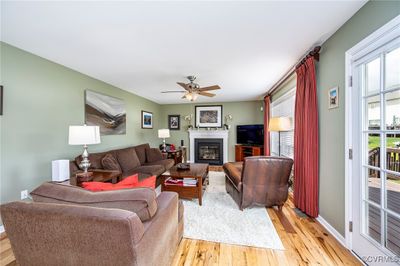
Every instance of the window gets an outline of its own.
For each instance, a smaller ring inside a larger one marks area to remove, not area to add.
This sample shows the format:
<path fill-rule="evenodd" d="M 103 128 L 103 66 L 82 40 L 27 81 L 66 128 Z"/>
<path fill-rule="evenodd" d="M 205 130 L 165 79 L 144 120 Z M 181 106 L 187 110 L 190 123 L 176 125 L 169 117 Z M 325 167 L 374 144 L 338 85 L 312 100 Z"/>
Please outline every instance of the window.
<path fill-rule="evenodd" d="M 296 88 L 294 88 L 276 100 L 272 102 L 271 107 L 271 117 L 289 117 L 292 123 L 292 127 L 294 130 L 294 120 L 295 100 L 295 96 Z M 293 159 L 294 155 L 294 131 L 293 130 L 289 131 L 280 133 L 281 145 L 281 156 L 288 157 Z M 278 132 L 271 132 L 271 156 L 279 156 L 279 140 L 278 142 L 279 137 Z"/>

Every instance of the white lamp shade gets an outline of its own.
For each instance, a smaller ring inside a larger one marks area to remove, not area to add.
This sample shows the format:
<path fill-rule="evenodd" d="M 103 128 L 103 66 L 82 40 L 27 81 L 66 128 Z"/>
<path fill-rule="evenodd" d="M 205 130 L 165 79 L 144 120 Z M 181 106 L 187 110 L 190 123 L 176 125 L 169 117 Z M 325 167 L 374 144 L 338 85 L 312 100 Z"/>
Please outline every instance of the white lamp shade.
<path fill-rule="evenodd" d="M 169 129 L 159 129 L 158 132 L 158 137 L 161 138 L 168 138 L 170 137 L 170 133 Z"/>
<path fill-rule="evenodd" d="M 89 126 L 83 125 L 85 126 L 70 126 L 69 129 L 69 144 L 72 145 L 83 145 L 98 144 L 101 142 L 100 139 L 100 133 L 99 126 Z"/>
<path fill-rule="evenodd" d="M 288 131 L 292 129 L 291 126 L 291 119 L 288 117 L 271 117 L 269 121 L 269 126 L 268 130 L 271 131 Z"/>

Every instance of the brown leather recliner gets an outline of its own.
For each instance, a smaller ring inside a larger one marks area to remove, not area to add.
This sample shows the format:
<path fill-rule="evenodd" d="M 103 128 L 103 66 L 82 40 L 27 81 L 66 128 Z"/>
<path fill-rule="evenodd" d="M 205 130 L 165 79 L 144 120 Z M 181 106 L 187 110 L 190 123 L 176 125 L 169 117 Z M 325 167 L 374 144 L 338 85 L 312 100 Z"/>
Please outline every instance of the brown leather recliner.
<path fill-rule="evenodd" d="M 226 178 L 226 189 L 238 205 L 241 210 L 253 204 L 266 206 L 267 207 L 277 206 L 281 209 L 288 197 L 289 179 L 293 163 L 292 159 L 280 157 L 258 156 L 254 156 L 252 157 L 246 157 L 244 162 L 233 162 L 225 163 L 223 166 Z"/>

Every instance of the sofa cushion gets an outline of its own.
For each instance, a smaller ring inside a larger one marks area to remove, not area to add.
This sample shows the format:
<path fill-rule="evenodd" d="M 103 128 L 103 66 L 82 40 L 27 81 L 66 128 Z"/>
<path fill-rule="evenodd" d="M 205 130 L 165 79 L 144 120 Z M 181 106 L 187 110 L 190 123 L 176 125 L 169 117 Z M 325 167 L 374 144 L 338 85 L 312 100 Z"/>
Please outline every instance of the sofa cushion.
<path fill-rule="evenodd" d="M 122 178 L 124 179 L 132 175 L 138 175 L 138 180 L 140 181 L 152 175 L 150 174 L 144 173 L 140 173 L 135 170 L 136 169 L 131 169 L 133 170 L 128 171 L 124 173 L 123 172 Z"/>
<path fill-rule="evenodd" d="M 108 153 L 102 158 L 101 162 L 103 167 L 103 169 L 108 170 L 116 170 L 122 172 L 121 166 L 120 165 L 117 160 L 112 154 Z"/>
<path fill-rule="evenodd" d="M 134 147 L 135 150 L 139 159 L 141 165 L 143 165 L 146 161 L 146 149 L 150 149 L 150 147 L 148 143 L 144 144 L 142 144 Z"/>
<path fill-rule="evenodd" d="M 111 152 L 102 152 L 100 153 L 89 153 L 89 157 L 88 158 L 91 164 L 89 168 L 90 169 L 102 169 L 102 160 L 105 155 Z M 78 167 L 81 162 L 83 160 L 81 155 L 80 155 L 75 158 L 76 165 L 77 163 Z"/>
<path fill-rule="evenodd" d="M 156 165 L 160 165 L 164 167 L 164 171 L 170 170 L 169 169 L 173 166 L 174 166 L 175 163 L 173 159 L 163 159 L 165 160 L 161 160 L 150 163 L 147 163 L 144 165 L 149 166 Z"/>
<path fill-rule="evenodd" d="M 126 210 L 135 212 L 142 221 L 150 220 L 156 213 L 157 209 L 156 194 L 153 189 L 145 188 L 124 189 L 116 191 L 111 191 L 91 192 L 79 187 L 56 183 L 50 182 L 46 182 L 31 192 L 33 201 L 38 202 L 80 205 L 104 208 L 113 208 Z"/>
<path fill-rule="evenodd" d="M 146 149 L 146 159 L 148 163 L 154 162 L 157 161 L 163 160 L 163 156 L 160 150 L 156 148 L 148 148 L 150 149 Z"/>
<path fill-rule="evenodd" d="M 224 171 L 228 177 L 236 186 L 237 187 L 239 187 L 239 185 L 242 181 L 241 178 L 242 174 L 243 164 L 242 162 L 227 162 L 229 163 L 225 163 L 223 166 Z"/>
<path fill-rule="evenodd" d="M 162 174 L 165 171 L 163 166 L 161 165 L 147 165 L 143 166 L 140 166 L 136 168 L 129 172 L 134 173 L 141 173 L 153 175 L 158 176 Z"/>
<path fill-rule="evenodd" d="M 140 166 L 140 162 L 135 150 L 133 147 L 129 147 L 124 149 L 116 150 L 117 159 L 120 165 L 123 172 L 129 171 L 139 166 Z"/>

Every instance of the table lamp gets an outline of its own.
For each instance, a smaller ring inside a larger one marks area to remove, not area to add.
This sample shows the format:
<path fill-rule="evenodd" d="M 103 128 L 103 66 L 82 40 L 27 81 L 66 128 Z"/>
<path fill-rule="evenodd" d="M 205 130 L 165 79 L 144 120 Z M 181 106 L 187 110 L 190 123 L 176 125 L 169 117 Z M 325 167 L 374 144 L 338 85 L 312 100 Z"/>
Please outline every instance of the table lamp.
<path fill-rule="evenodd" d="M 291 119 L 288 117 L 271 117 L 269 121 L 269 125 L 268 129 L 269 131 L 278 132 L 279 140 L 279 146 L 278 144 L 279 150 L 279 156 L 281 156 L 280 147 L 280 132 L 284 131 L 288 131 L 291 130 Z"/>
<path fill-rule="evenodd" d="M 85 126 L 69 126 L 69 145 L 83 145 L 84 149 L 82 156 L 82 160 L 79 166 L 86 173 L 90 166 L 90 162 L 88 158 L 89 154 L 87 150 L 88 146 L 86 145 L 99 144 L 100 142 L 100 133 L 99 126 L 89 126 L 83 125 Z"/>
<path fill-rule="evenodd" d="M 161 151 L 166 152 L 166 147 L 165 138 L 169 138 L 170 137 L 170 133 L 169 129 L 159 129 L 158 132 L 158 137 L 163 139 L 163 150 Z"/>

